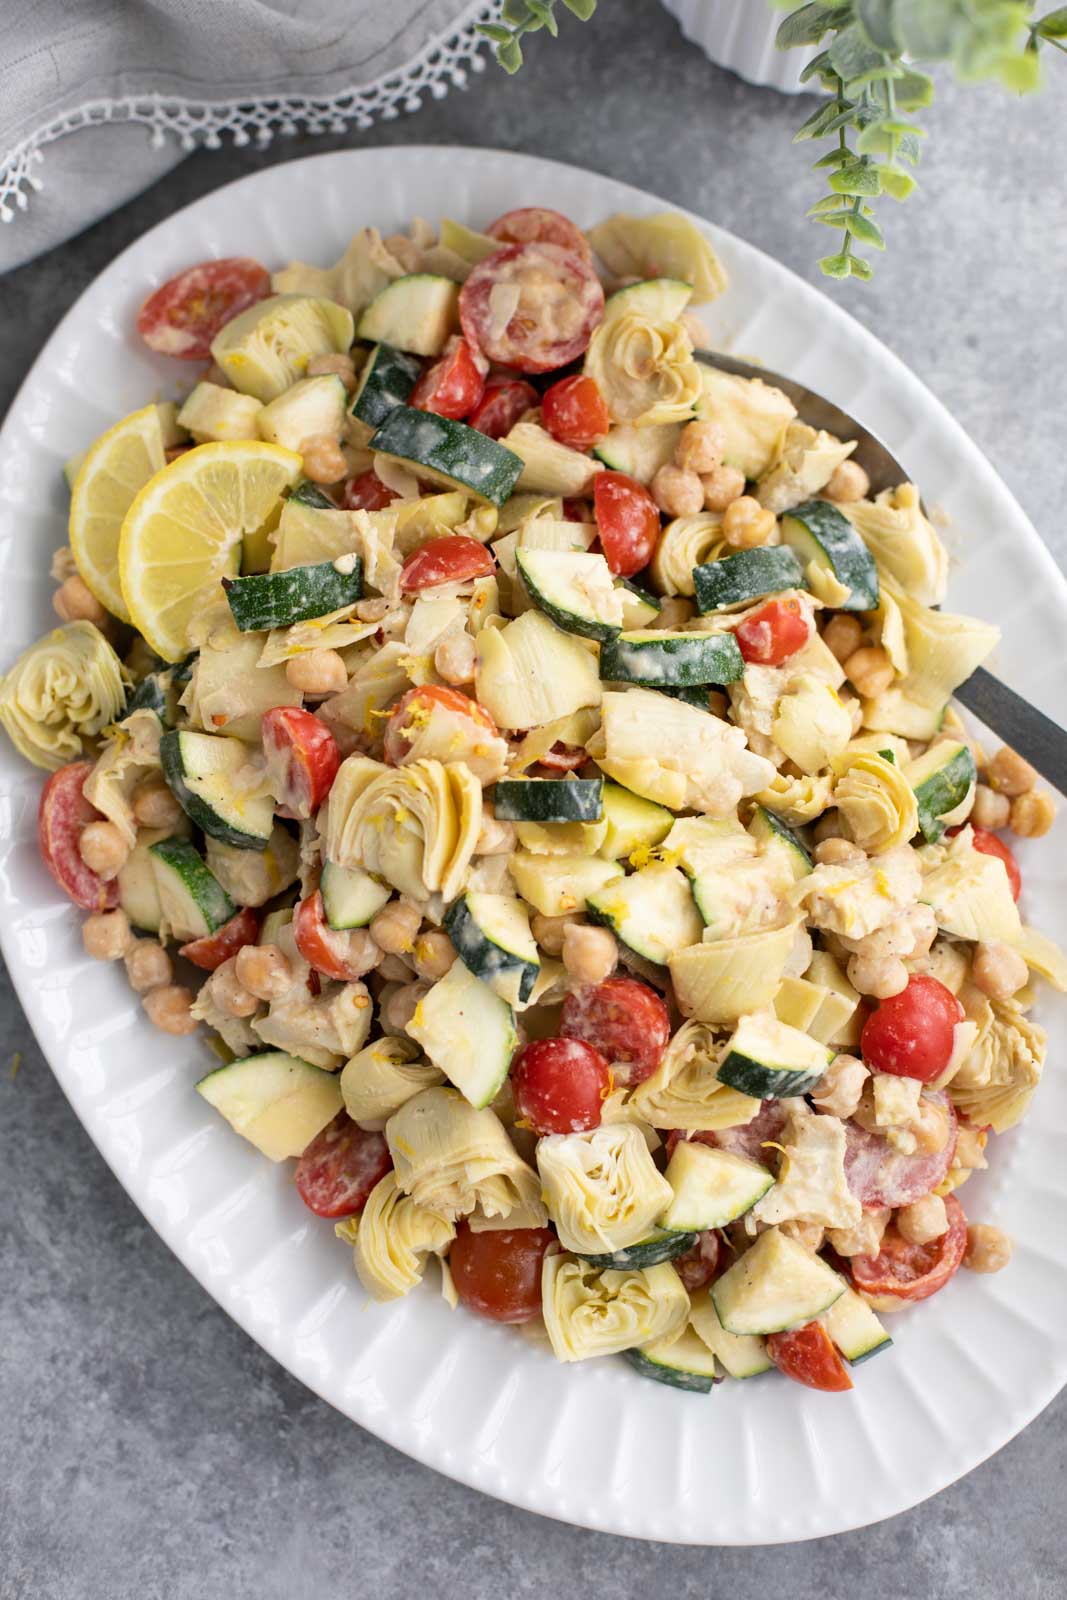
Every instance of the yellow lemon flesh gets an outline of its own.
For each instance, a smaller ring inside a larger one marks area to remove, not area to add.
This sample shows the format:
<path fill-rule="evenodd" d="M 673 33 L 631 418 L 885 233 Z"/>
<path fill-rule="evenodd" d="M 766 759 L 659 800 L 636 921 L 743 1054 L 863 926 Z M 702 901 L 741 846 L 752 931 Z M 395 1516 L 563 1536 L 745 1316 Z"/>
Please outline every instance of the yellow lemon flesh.
<path fill-rule="evenodd" d="M 77 569 L 94 596 L 107 610 L 125 622 L 131 621 L 119 580 L 119 543 L 123 520 L 139 492 L 166 465 L 159 413 L 155 405 L 150 405 L 122 420 L 95 441 L 85 455 L 73 485 L 68 536 Z"/>

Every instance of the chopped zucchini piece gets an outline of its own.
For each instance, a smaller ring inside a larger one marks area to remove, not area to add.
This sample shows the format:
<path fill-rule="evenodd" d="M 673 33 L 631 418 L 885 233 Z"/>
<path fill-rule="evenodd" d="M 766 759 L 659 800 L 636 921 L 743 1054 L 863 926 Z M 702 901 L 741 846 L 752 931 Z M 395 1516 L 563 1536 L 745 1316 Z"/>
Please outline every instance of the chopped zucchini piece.
<path fill-rule="evenodd" d="M 163 775 L 188 816 L 204 833 L 226 844 L 243 849 L 266 850 L 274 823 L 274 798 L 243 786 L 241 775 L 250 769 L 250 748 L 235 738 L 174 729 L 164 734 L 159 747 Z"/>
<path fill-rule="evenodd" d="M 202 1097 L 225 1117 L 233 1129 L 274 1162 L 302 1155 L 308 1144 L 344 1109 L 338 1076 L 281 1051 L 270 1051 L 240 1058 L 209 1073 L 195 1085 Z"/>
<path fill-rule="evenodd" d="M 904 775 L 916 795 L 919 825 L 925 839 L 931 843 L 939 842 L 947 827 L 965 820 L 978 774 L 971 747 L 963 742 L 945 741 L 934 746 L 906 766 Z"/>
<path fill-rule="evenodd" d="M 149 846 L 148 854 L 151 861 L 162 917 L 176 939 L 183 942 L 202 938 L 212 933 L 236 914 L 237 907 L 215 877 L 196 848 L 185 837 L 171 837 Z"/>
<path fill-rule="evenodd" d="M 687 1392 L 710 1393 L 715 1385 L 715 1357 L 703 1340 L 687 1327 L 678 1335 L 623 1352 L 624 1357 L 638 1373 L 653 1380 Z"/>
<path fill-rule="evenodd" d="M 779 1021 L 769 1013 L 742 1016 L 718 1070 L 719 1080 L 744 1094 L 757 1098 L 778 1098 L 806 1094 L 816 1086 L 835 1054 L 834 1050 Z"/>
<path fill-rule="evenodd" d="M 350 554 L 333 561 L 292 567 L 285 570 L 222 580 L 234 622 L 242 633 L 288 627 L 295 623 L 321 617 L 354 604 L 362 596 L 362 565 L 358 555 Z"/>
<path fill-rule="evenodd" d="M 477 1110 L 489 1105 L 505 1081 L 518 1041 L 512 1009 L 493 989 L 474 974 L 462 959 L 456 961 L 442 979 L 437 981 L 419 1003 L 407 1030 L 434 1064 Z"/>
<path fill-rule="evenodd" d="M 400 405 L 390 412 L 370 440 L 370 448 L 410 468 L 417 476 L 449 489 L 465 491 L 484 503 L 501 506 L 511 494 L 522 470 L 521 460 L 504 445 L 462 422 Z"/>
<path fill-rule="evenodd" d="M 670 1231 L 697 1232 L 723 1227 L 752 1208 L 775 1183 L 773 1174 L 757 1162 L 697 1141 L 683 1139 L 677 1143 L 664 1174 L 675 1195 L 660 1221 L 661 1226 Z"/>
<path fill-rule="evenodd" d="M 429 274 L 414 274 L 394 280 L 381 290 L 363 313 L 358 326 L 359 338 L 373 342 L 385 342 L 401 350 L 424 356 L 436 357 L 442 353 L 449 337 L 459 331 L 458 307 L 459 285 L 450 279 Z"/>
<path fill-rule="evenodd" d="M 501 820 L 544 823 L 595 822 L 601 818 L 604 808 L 604 780 L 571 778 L 545 779 L 499 779 L 494 790 L 494 815 Z"/>
<path fill-rule="evenodd" d="M 350 407 L 351 415 L 375 430 L 395 408 L 406 403 L 421 374 L 421 363 L 417 357 L 383 342 L 375 345 L 368 356 L 361 373 L 358 387 Z"/>
<path fill-rule="evenodd" d="M 701 564 L 693 569 L 694 594 L 701 613 L 717 612 L 749 603 L 775 592 L 803 587 L 803 572 L 797 556 L 787 546 L 764 546 L 745 550 Z"/>
<path fill-rule="evenodd" d="M 277 398 L 263 407 L 258 419 L 260 435 L 265 440 L 299 452 L 303 442 L 315 435 L 326 435 L 335 440 L 340 438 L 344 425 L 347 398 L 344 385 L 339 376 L 331 373 L 299 380 Z"/>
<path fill-rule="evenodd" d="M 510 1004 L 520 1005 L 528 1002 L 540 970 L 540 958 L 537 946 L 530 932 L 527 906 L 517 896 L 468 891 L 452 904 L 443 922 L 461 961 L 479 978 Z"/>
<path fill-rule="evenodd" d="M 665 808 L 614 783 L 606 782 L 603 791 L 603 818 L 608 824 L 607 832 L 597 854 L 612 861 L 628 857 L 639 849 L 651 849 L 664 840 L 674 824 L 673 814 Z"/>
<path fill-rule="evenodd" d="M 699 942 L 703 929 L 688 880 L 676 867 L 656 864 L 646 867 L 587 896 L 586 911 L 591 920 L 607 926 L 631 949 L 648 960 L 663 965 L 678 950 Z"/>
<path fill-rule="evenodd" d="M 867 611 L 877 608 L 880 596 L 878 571 L 873 557 L 849 519 L 830 500 L 812 499 L 795 508 L 780 521 L 783 543 L 792 549 L 805 569 L 812 563 L 830 574 L 848 593 L 836 608 L 848 611 Z"/>
<path fill-rule="evenodd" d="M 823 1261 L 774 1226 L 760 1235 L 752 1245 L 711 1287 L 710 1295 L 723 1328 L 728 1332 L 743 1335 L 768 1334 L 803 1325 L 822 1315 L 845 1291 L 845 1281 Z"/>
<path fill-rule="evenodd" d="M 742 677 L 745 664 L 733 633 L 675 632 L 641 630 L 619 634 L 605 641 L 600 657 L 600 675 L 603 680 L 631 683 L 653 688 L 671 688 L 730 683 Z"/>

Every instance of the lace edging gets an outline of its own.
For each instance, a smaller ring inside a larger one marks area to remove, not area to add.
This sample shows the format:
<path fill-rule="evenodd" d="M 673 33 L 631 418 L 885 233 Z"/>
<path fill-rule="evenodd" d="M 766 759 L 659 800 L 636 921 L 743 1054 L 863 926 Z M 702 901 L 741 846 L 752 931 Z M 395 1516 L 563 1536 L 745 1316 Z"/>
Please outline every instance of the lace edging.
<path fill-rule="evenodd" d="M 9 223 L 28 207 L 31 195 L 45 186 L 37 171 L 44 161 L 44 146 L 68 134 L 108 123 L 137 123 L 150 128 L 153 147 L 161 147 L 169 134 L 178 138 L 183 149 L 191 150 L 201 143 L 208 149 L 220 148 L 223 134 L 231 134 L 235 145 L 269 145 L 274 135 L 341 133 L 351 124 L 368 130 L 377 118 L 388 120 L 421 107 L 424 95 L 443 100 L 450 87 L 465 87 L 470 72 L 483 71 L 485 38 L 476 31 L 480 24 L 497 20 L 504 0 L 475 0 L 447 34 L 432 40 L 406 65 L 363 86 L 324 97 L 290 95 L 240 101 L 189 101 L 154 95 L 88 101 L 39 128 L 0 161 L 0 222 Z"/>

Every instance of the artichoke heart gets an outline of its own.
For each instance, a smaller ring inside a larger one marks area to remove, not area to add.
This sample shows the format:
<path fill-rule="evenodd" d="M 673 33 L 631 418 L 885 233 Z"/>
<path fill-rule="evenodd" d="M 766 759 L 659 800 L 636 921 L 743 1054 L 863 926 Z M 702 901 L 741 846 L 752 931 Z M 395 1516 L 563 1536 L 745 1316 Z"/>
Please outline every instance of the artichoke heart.
<path fill-rule="evenodd" d="M 927 847 L 921 852 L 926 869 L 919 898 L 933 909 L 939 928 L 950 936 L 974 941 L 1015 943 L 1022 935 L 1022 924 L 1003 860 L 974 849 L 972 828 L 965 827 L 943 848 Z"/>
<path fill-rule="evenodd" d="M 836 469 L 856 448 L 855 441 L 846 443 L 824 430 L 817 430 L 795 420 L 787 427 L 778 459 L 760 479 L 756 488 L 756 499 L 778 517 L 818 494 L 826 485 Z"/>
<path fill-rule="evenodd" d="M 684 326 L 676 320 L 654 320 L 634 309 L 604 321 L 592 338 L 585 359 L 585 372 L 598 383 L 613 422 L 646 426 L 683 421 L 691 417 L 702 390 L 700 369 L 693 356 L 693 344 Z"/>
<path fill-rule="evenodd" d="M 340 1086 L 348 1116 L 365 1128 L 375 1130 L 384 1126 L 385 1122 L 409 1100 L 424 1089 L 445 1082 L 443 1073 L 422 1058 L 417 1045 L 408 1038 L 386 1036 L 365 1047 L 349 1060 L 340 1075 Z"/>
<path fill-rule="evenodd" d="M 376 1301 L 385 1302 L 404 1296 L 421 1281 L 427 1254 L 443 1255 L 456 1234 L 453 1220 L 439 1212 L 417 1204 L 399 1189 L 394 1172 L 389 1172 L 382 1178 L 371 1192 L 361 1214 L 336 1224 L 336 1235 L 353 1244 L 355 1268 L 363 1286 Z"/>
<path fill-rule="evenodd" d="M 874 751 L 849 747 L 833 763 L 837 778 L 832 797 L 845 837 L 857 844 L 869 855 L 877 855 L 911 840 L 918 829 L 918 812 L 915 794 L 899 766 Z"/>
<path fill-rule="evenodd" d="M 268 404 L 306 374 L 309 361 L 315 356 L 348 351 L 354 339 L 354 320 L 351 312 L 333 301 L 299 294 L 281 294 L 260 301 L 228 322 L 214 339 L 210 353 L 235 388 Z"/>
<path fill-rule="evenodd" d="M 992 1001 L 985 1006 L 973 1047 L 947 1088 L 954 1106 L 976 1126 L 990 1127 L 998 1134 L 1015 1125 L 1024 1116 L 1043 1071 L 1047 1041 L 1045 1031 L 1028 1020 L 1015 1000 Z"/>
<path fill-rule="evenodd" d="M 815 777 L 841 753 L 851 738 L 852 726 L 850 714 L 831 685 L 815 673 L 803 672 L 793 678 L 778 702 L 772 728 L 772 739 L 806 776 Z"/>
<path fill-rule="evenodd" d="M 461 763 L 444 764 L 424 758 L 400 769 L 355 754 L 343 762 L 330 794 L 325 844 L 325 857 L 343 867 L 360 867 L 384 879 L 404 894 L 421 902 L 438 892 L 450 901 L 462 888 L 482 822 L 482 789 L 476 777 Z"/>
<path fill-rule="evenodd" d="M 877 561 L 919 606 L 937 606 L 944 600 L 948 577 L 948 555 L 935 529 L 923 513 L 918 489 L 909 483 L 884 491 L 874 499 L 843 503 L 840 508 L 852 523 Z"/>
<path fill-rule="evenodd" d="M 131 848 L 136 844 L 137 826 L 132 807 L 133 790 L 151 773 L 160 771 L 159 745 L 163 727 L 155 711 L 139 708 L 110 730 L 104 747 L 83 787 L 85 796 L 97 810 L 115 825 Z"/>
<path fill-rule="evenodd" d="M 645 1239 L 672 1198 L 670 1186 L 654 1165 L 642 1132 L 635 1124 L 618 1123 L 579 1133 L 551 1135 L 541 1140 L 536 1151 L 545 1200 L 563 1246 L 580 1254 L 610 1253 Z"/>
<path fill-rule="evenodd" d="M 599 1270 L 570 1256 L 558 1254 L 545 1257 L 542 1274 L 542 1311 L 553 1352 L 562 1363 L 612 1354 L 678 1333 L 686 1323 L 690 1307 L 689 1297 L 674 1267 L 669 1262 L 638 1270 Z"/>
<path fill-rule="evenodd" d="M 126 697 L 126 674 L 110 643 L 93 623 L 78 621 L 54 629 L 26 649 L 0 680 L 0 723 L 20 753 L 36 766 L 53 771 L 80 757 L 84 740 L 94 738 L 121 713 Z"/>
<path fill-rule="evenodd" d="M 546 1217 L 537 1174 L 518 1156 L 502 1124 L 491 1109 L 474 1109 L 455 1089 L 431 1086 L 407 1101 L 386 1123 L 385 1134 L 394 1163 L 397 1183 L 417 1204 L 454 1220 L 478 1209 L 484 1217 L 507 1217 L 516 1210 L 523 1212 L 523 1226 L 544 1226 Z"/>
<path fill-rule="evenodd" d="M 665 277 L 692 284 L 694 302 L 708 302 L 718 297 L 727 287 L 727 275 L 712 246 L 697 226 L 685 216 L 676 212 L 665 212 L 643 217 L 618 212 L 589 230 L 588 238 L 597 254 L 615 277 L 624 279 Z"/>
<path fill-rule="evenodd" d="M 805 913 L 809 922 L 818 929 L 851 939 L 860 939 L 891 924 L 919 899 L 922 880 L 919 856 L 905 843 L 863 862 L 850 861 L 839 865 L 820 865 L 798 882 L 794 891 L 794 901 Z"/>
<path fill-rule="evenodd" d="M 650 566 L 650 574 L 658 590 L 663 594 L 692 597 L 694 593 L 693 569 L 717 557 L 725 548 L 722 532 L 722 517 L 720 513 L 702 512 L 677 517 L 667 524 L 658 541 Z"/>
<path fill-rule="evenodd" d="M 759 1111 L 763 1102 L 720 1083 L 716 1072 L 725 1048 L 723 1041 L 717 1040 L 710 1025 L 697 1020 L 688 1020 L 674 1034 L 655 1073 L 634 1090 L 627 1103 L 628 1110 L 659 1129 L 711 1130 L 748 1125 Z"/>
<path fill-rule="evenodd" d="M 731 815 L 741 798 L 763 788 L 775 776 L 772 762 L 748 750 L 743 730 L 684 703 L 647 688 L 604 692 L 601 705 L 602 727 L 587 747 L 605 773 L 631 791 L 676 810 L 694 809 L 716 817 Z"/>

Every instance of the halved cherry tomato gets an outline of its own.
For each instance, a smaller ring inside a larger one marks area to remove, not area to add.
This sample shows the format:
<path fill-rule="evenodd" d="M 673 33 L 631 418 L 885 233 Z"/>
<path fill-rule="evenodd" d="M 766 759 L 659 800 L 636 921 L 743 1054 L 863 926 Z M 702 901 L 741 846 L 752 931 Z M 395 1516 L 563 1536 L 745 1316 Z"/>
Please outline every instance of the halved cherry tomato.
<path fill-rule="evenodd" d="M 530 1321 L 540 1315 L 542 1265 L 546 1252 L 555 1241 L 555 1234 L 549 1228 L 473 1231 L 467 1221 L 462 1221 L 449 1251 L 448 1263 L 458 1296 L 468 1308 L 492 1320 L 512 1324 Z"/>
<path fill-rule="evenodd" d="M 346 983 L 357 981 L 365 975 L 366 964 L 355 956 L 353 945 L 363 945 L 362 930 L 353 933 L 331 929 L 326 920 L 321 891 L 316 891 L 313 895 L 299 902 L 293 914 L 293 933 L 299 952 L 315 971 L 327 978 Z"/>
<path fill-rule="evenodd" d="M 408 403 L 412 407 L 456 420 L 464 419 L 479 404 L 485 385 L 484 360 L 480 360 L 465 339 L 454 337 L 449 342 L 442 357 L 424 372 L 416 384 Z"/>
<path fill-rule="evenodd" d="M 608 1063 L 597 1049 L 579 1038 L 535 1039 L 521 1048 L 510 1067 L 516 1111 L 538 1135 L 580 1132 L 599 1126 L 604 1100 L 610 1089 L 611 1073 Z"/>
<path fill-rule="evenodd" d="M 954 1026 L 964 1015 L 963 1008 L 948 988 L 937 979 L 927 975 L 912 975 L 903 991 L 881 1002 L 864 1024 L 861 1037 L 862 1058 L 874 1071 L 915 1078 L 927 1084 L 939 1077 L 949 1063 L 954 1045 Z"/>
<path fill-rule="evenodd" d="M 302 1200 L 316 1215 L 327 1218 L 350 1217 L 362 1210 L 371 1191 L 392 1167 L 392 1158 L 382 1133 L 365 1131 L 342 1111 L 306 1148 L 295 1169 L 295 1184 Z"/>
<path fill-rule="evenodd" d="M 89 760 L 69 764 L 57 770 L 48 778 L 41 795 L 38 814 L 38 844 L 44 864 L 56 882 L 76 905 L 90 913 L 116 908 L 119 898 L 117 881 L 104 881 L 84 863 L 79 850 L 80 834 L 89 823 L 105 819 L 83 795 L 83 786 L 94 765 Z"/>
<path fill-rule="evenodd" d="M 349 510 L 362 510 L 373 511 L 384 509 L 398 496 L 382 482 L 373 469 L 346 480 L 341 493 L 341 508 Z"/>
<path fill-rule="evenodd" d="M 154 351 L 183 359 L 208 360 L 212 341 L 227 322 L 271 293 L 270 273 L 251 258 L 226 258 L 204 262 L 189 268 L 167 281 L 144 302 L 137 316 L 137 328 L 143 340 Z"/>
<path fill-rule="evenodd" d="M 890 1310 L 902 1303 L 926 1299 L 944 1287 L 960 1267 L 967 1247 L 967 1218 L 955 1194 L 947 1194 L 944 1199 L 949 1225 L 945 1234 L 925 1244 L 917 1245 L 905 1240 L 892 1221 L 887 1228 L 877 1256 L 854 1256 L 845 1263 L 856 1289 L 875 1301 L 875 1309 L 882 1309 L 877 1302 L 884 1299 Z"/>
<path fill-rule="evenodd" d="M 1022 885 L 1021 874 L 1016 857 L 1010 847 L 995 833 L 982 827 L 972 824 L 974 849 L 999 859 L 1004 863 L 1015 901 L 1019 901 Z M 961 831 L 959 826 L 946 830 L 947 836 L 953 836 Z"/>
<path fill-rule="evenodd" d="M 643 1082 L 657 1069 L 670 1036 L 669 1014 L 663 1000 L 647 985 L 627 977 L 612 977 L 599 984 L 583 986 L 567 995 L 561 1009 L 560 1033 L 563 1037 L 581 1039 L 599 1051 L 611 1065 L 616 1080 L 625 1086 Z"/>
<path fill-rule="evenodd" d="M 275 707 L 264 713 L 261 720 L 261 736 L 271 791 L 278 802 L 294 819 L 310 819 L 327 797 L 340 764 L 340 754 L 336 741 L 325 723 L 311 712 L 297 707 Z"/>
<path fill-rule="evenodd" d="M 467 418 L 468 425 L 495 439 L 503 438 L 526 412 L 539 404 L 538 392 L 526 381 L 518 378 L 492 377 L 487 380 L 481 399 Z"/>
<path fill-rule="evenodd" d="M 496 219 L 486 230 L 488 235 L 505 243 L 526 244 L 536 242 L 556 245 L 590 259 L 592 255 L 590 245 L 581 230 L 566 216 L 549 208 L 530 207 L 513 210 Z"/>
<path fill-rule="evenodd" d="M 539 763 L 542 767 L 555 771 L 565 772 L 575 770 L 583 765 L 587 759 L 587 753 L 584 747 L 567 745 L 557 740 L 550 749 L 540 757 Z"/>
<path fill-rule="evenodd" d="M 426 685 L 408 690 L 397 703 L 386 724 L 383 741 L 385 758 L 388 764 L 400 766 L 412 748 L 412 742 L 405 730 L 427 719 L 436 705 L 470 719 L 477 728 L 496 735 L 497 729 L 492 717 L 477 701 L 457 690 L 441 685 Z"/>
<path fill-rule="evenodd" d="M 466 581 L 476 577 L 489 575 L 496 569 L 492 553 L 474 538 L 463 534 L 451 534 L 429 540 L 406 559 L 400 574 L 400 588 L 403 593 L 418 593 L 438 585 Z"/>
<path fill-rule="evenodd" d="M 766 665 L 777 665 L 802 648 L 807 643 L 810 632 L 808 620 L 797 599 L 772 600 L 750 615 L 733 630 L 745 662 Z"/>
<path fill-rule="evenodd" d="M 718 1233 L 714 1230 L 706 1230 L 698 1235 L 696 1242 L 690 1249 L 674 1259 L 672 1263 L 687 1291 L 691 1294 L 710 1283 L 717 1274 L 722 1247 Z"/>
<path fill-rule="evenodd" d="M 802 1327 L 770 1335 L 767 1340 L 767 1353 L 780 1371 L 795 1381 L 817 1390 L 827 1392 L 842 1392 L 853 1389 L 852 1381 L 825 1328 L 819 1322 L 812 1322 Z"/>
<path fill-rule="evenodd" d="M 604 313 L 604 292 L 588 258 L 552 243 L 508 244 L 475 266 L 460 291 L 459 312 L 463 333 L 471 345 L 497 364 L 525 373 L 551 371 L 564 366 L 583 353 Z M 511 317 L 501 328 L 492 296 L 498 288 L 516 296 Z"/>
<path fill-rule="evenodd" d="M 601 546 L 610 570 L 617 575 L 630 577 L 647 565 L 653 555 L 661 530 L 659 510 L 647 489 L 634 479 L 618 472 L 607 471 L 597 474 L 594 483 L 595 515 Z"/>
<path fill-rule="evenodd" d="M 542 400 L 543 425 L 560 442 L 580 450 L 588 448 L 606 435 L 610 427 L 610 417 L 604 397 L 594 379 L 583 375 L 576 375 L 560 380 L 546 391 Z"/>
<path fill-rule="evenodd" d="M 245 907 L 213 933 L 182 945 L 178 953 L 198 967 L 212 972 L 245 946 L 257 942 L 260 926 L 260 916 L 254 908 Z"/>

